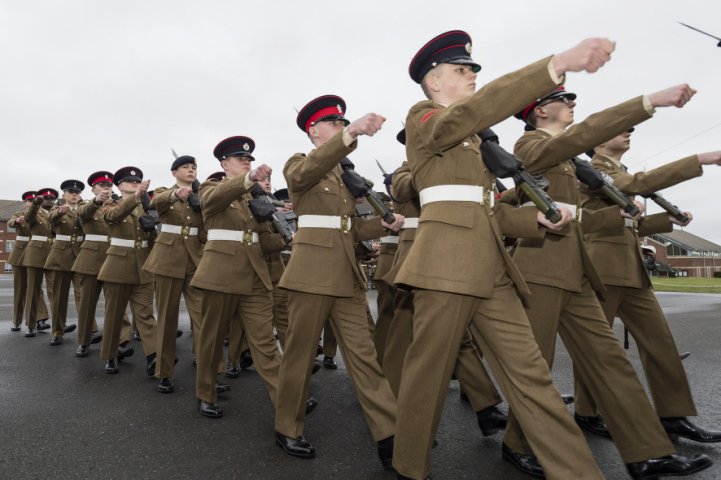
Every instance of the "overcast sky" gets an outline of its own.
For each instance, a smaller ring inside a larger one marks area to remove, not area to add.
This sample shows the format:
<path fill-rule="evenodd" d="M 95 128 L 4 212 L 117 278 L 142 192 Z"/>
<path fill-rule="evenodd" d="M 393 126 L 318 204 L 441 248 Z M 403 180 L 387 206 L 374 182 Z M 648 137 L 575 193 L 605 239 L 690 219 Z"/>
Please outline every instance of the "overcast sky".
<path fill-rule="evenodd" d="M 197 157 L 201 179 L 220 168 L 211 151 L 220 139 L 233 135 L 248 135 L 256 141 L 256 159 L 274 167 L 273 187 L 283 188 L 282 166 L 293 153 L 311 149 L 308 139 L 295 125 L 296 109 L 318 95 L 330 93 L 345 97 L 351 120 L 371 110 L 388 117 L 383 130 L 373 138 L 364 137 L 352 157 L 358 171 L 380 184 L 381 176 L 373 160 L 378 158 L 389 171 L 401 164 L 405 151 L 394 139 L 409 109 L 423 94 L 407 73 L 408 63 L 417 50 L 433 36 L 451 29 L 465 29 L 473 37 L 473 57 L 483 66 L 478 84 L 570 47 L 589 36 L 607 36 L 618 43 L 611 62 L 595 75 L 572 74 L 566 88 L 577 93 L 576 120 L 635 96 L 685 82 L 700 91 L 684 109 L 663 109 L 634 132 L 631 151 L 623 158 L 633 171 L 649 169 L 694 153 L 721 149 L 721 51 L 716 41 L 678 25 L 679 20 L 721 37 L 721 2 L 636 1 L 426 1 L 202 1 L 1 1 L 0 6 L 0 68 L 0 159 L 5 170 L 0 198 L 15 199 L 25 190 L 54 187 L 70 177 L 85 181 L 92 171 L 132 165 L 142 168 L 152 187 L 172 185 L 170 148 Z M 721 167 L 709 167 L 703 177 L 664 191 L 666 197 L 696 217 L 687 230 L 721 245 L 721 225 L 717 208 L 721 201 Z M 494 127 L 504 146 L 510 149 L 523 132 L 522 123 L 512 118 Z"/>

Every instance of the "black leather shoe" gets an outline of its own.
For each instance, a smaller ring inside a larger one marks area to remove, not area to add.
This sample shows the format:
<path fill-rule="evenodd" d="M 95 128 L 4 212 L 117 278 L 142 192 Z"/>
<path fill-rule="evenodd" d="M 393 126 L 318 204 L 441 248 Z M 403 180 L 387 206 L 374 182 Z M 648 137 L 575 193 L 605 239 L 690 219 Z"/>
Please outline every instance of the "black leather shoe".
<path fill-rule="evenodd" d="M 77 326 L 76 324 L 69 324 L 71 325 L 66 325 L 64 328 L 64 333 L 70 333 L 76 330 Z"/>
<path fill-rule="evenodd" d="M 311 375 L 313 375 L 319 371 L 321 367 L 321 362 L 316 359 L 314 362 L 311 373 Z"/>
<path fill-rule="evenodd" d="M 103 337 L 102 333 L 98 331 L 93 331 L 91 334 L 91 344 L 97 344 L 101 342 Z"/>
<path fill-rule="evenodd" d="M 201 414 L 207 417 L 212 418 L 218 418 L 222 417 L 223 413 L 222 409 L 215 403 L 208 403 L 198 399 L 198 408 Z"/>
<path fill-rule="evenodd" d="M 275 432 L 276 443 L 288 454 L 294 456 L 302 458 L 314 458 L 316 454 L 313 446 L 301 435 L 296 438 L 287 437 L 278 432 Z"/>
<path fill-rule="evenodd" d="M 318 403 L 318 401 L 313 397 L 309 397 L 306 402 L 305 415 L 307 415 L 311 413 L 317 407 Z"/>
<path fill-rule="evenodd" d="M 159 392 L 164 393 L 170 393 L 174 391 L 174 385 L 171 378 L 162 378 L 156 388 Z"/>
<path fill-rule="evenodd" d="M 251 355 L 250 350 L 245 350 L 241 352 L 239 365 L 240 369 L 245 370 L 249 368 L 253 365 L 253 360 Z"/>
<path fill-rule="evenodd" d="M 134 353 L 134 349 L 130 344 L 129 342 L 120 345 L 118 349 L 117 357 L 118 361 L 131 357 Z"/>
<path fill-rule="evenodd" d="M 157 354 L 153 353 L 147 356 L 146 357 L 146 370 L 147 376 L 152 377 L 155 375 L 156 365 L 156 355 Z"/>
<path fill-rule="evenodd" d="M 656 479 L 662 476 L 680 476 L 687 475 L 698 472 L 707 468 L 713 464 L 712 460 L 706 455 L 697 455 L 690 458 L 674 454 L 669 456 L 645 461 L 626 464 L 627 469 L 632 478 L 637 479 Z"/>
<path fill-rule="evenodd" d="M 391 436 L 377 442 L 378 455 L 382 464 L 384 468 L 388 470 L 392 469 L 392 462 L 394 446 L 394 436 Z"/>
<path fill-rule="evenodd" d="M 399 473 L 397 473 L 397 480 L 413 480 L 412 478 L 408 477 L 405 476 Z M 432 476 L 430 475 L 429 475 L 424 479 L 427 480 L 432 480 Z"/>
<path fill-rule="evenodd" d="M 119 373 L 119 368 L 116 360 L 112 359 L 107 361 L 104 371 L 108 374 L 115 374 Z"/>
<path fill-rule="evenodd" d="M 37 322 L 37 330 L 45 330 L 51 328 L 51 326 L 46 323 L 46 320 L 41 320 Z"/>
<path fill-rule="evenodd" d="M 137 341 L 140 341 L 141 339 L 140 335 L 138 331 L 139 330 L 133 329 L 132 334 L 132 338 Z"/>
<path fill-rule="evenodd" d="M 685 360 L 687 358 L 691 355 L 691 352 L 684 352 L 679 355 L 679 356 L 681 360 Z"/>
<path fill-rule="evenodd" d="M 694 441 L 702 443 L 714 443 L 721 442 L 721 432 L 717 431 L 712 431 L 706 430 L 692 423 L 685 417 L 666 417 L 660 419 L 662 425 L 666 432 L 671 436 L 682 437 Z"/>
<path fill-rule="evenodd" d="M 215 387 L 216 393 L 223 393 L 231 390 L 231 386 L 227 384 L 220 382 L 216 382 Z"/>
<path fill-rule="evenodd" d="M 36 329 L 29 328 L 25 334 L 23 335 L 26 337 L 35 337 L 37 333 L 36 330 Z"/>
<path fill-rule="evenodd" d="M 88 346 L 84 345 L 79 345 L 75 353 L 76 358 L 77 357 L 87 357 L 89 353 L 89 349 Z"/>
<path fill-rule="evenodd" d="M 567 394 L 563 394 L 565 395 L 561 395 L 561 397 L 565 405 L 573 404 L 575 402 L 575 398 L 573 395 Z"/>
<path fill-rule="evenodd" d="M 513 451 L 504 443 L 502 445 L 502 455 L 503 459 L 509 462 L 522 472 L 535 477 L 541 478 L 545 478 L 545 474 L 541 466 L 534 455 L 521 453 Z"/>
<path fill-rule="evenodd" d="M 478 424 L 483 436 L 486 437 L 490 436 L 505 429 L 507 424 L 507 416 L 500 411 L 494 406 L 483 409 L 477 412 L 477 418 Z"/>
<path fill-rule="evenodd" d="M 322 363 L 323 367 L 327 369 L 331 369 L 334 370 L 338 368 L 336 363 L 333 358 L 334 357 L 325 356 Z"/>
<path fill-rule="evenodd" d="M 50 341 L 49 344 L 52 346 L 56 346 L 61 344 L 62 342 L 62 337 L 60 336 L 53 336 Z"/>
<path fill-rule="evenodd" d="M 184 333 L 183 330 L 177 329 L 176 334 L 176 338 L 180 338 L 183 334 Z"/>
<path fill-rule="evenodd" d="M 238 378 L 240 374 L 240 370 L 238 366 L 232 365 L 231 363 L 227 363 L 226 368 L 225 376 L 229 378 Z"/>
<path fill-rule="evenodd" d="M 577 424 L 584 430 L 595 435 L 607 438 L 611 438 L 611 435 L 601 416 L 582 416 L 574 413 L 574 417 Z"/>
<path fill-rule="evenodd" d="M 15 325 L 11 326 L 11 332 L 16 332 L 21 330 L 21 327 L 17 325 Z"/>

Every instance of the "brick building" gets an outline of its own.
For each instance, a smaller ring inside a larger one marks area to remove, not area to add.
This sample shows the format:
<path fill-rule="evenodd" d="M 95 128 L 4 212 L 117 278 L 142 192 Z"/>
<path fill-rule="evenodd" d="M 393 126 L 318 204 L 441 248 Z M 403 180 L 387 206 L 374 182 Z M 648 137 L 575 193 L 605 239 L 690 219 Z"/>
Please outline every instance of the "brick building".
<path fill-rule="evenodd" d="M 6 262 L 14 245 L 16 235 L 14 229 L 8 229 L 7 223 L 14 213 L 24 207 L 24 201 L 0 200 L 0 272 L 11 272 L 11 266 L 6 264 Z"/>
<path fill-rule="evenodd" d="M 646 238 L 648 244 L 656 247 L 656 261 L 668 264 L 673 268 L 685 272 L 688 277 L 713 277 L 715 272 L 721 272 L 721 246 L 683 230 L 674 230 L 673 232 L 653 235 Z"/>

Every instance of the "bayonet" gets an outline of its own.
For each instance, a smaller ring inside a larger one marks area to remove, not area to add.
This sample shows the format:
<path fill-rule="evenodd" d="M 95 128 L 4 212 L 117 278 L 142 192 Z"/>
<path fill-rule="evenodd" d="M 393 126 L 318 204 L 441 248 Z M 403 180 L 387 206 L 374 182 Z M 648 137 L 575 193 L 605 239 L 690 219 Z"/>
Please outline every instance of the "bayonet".
<path fill-rule="evenodd" d="M 718 37 L 710 34 L 697 28 L 693 27 L 682 22 L 677 22 L 680 24 L 688 28 L 719 41 L 720 42 L 716 45 L 721 48 L 721 38 Z"/>
<path fill-rule="evenodd" d="M 171 150 L 171 151 L 175 159 L 177 159 L 179 156 L 172 147 Z"/>
<path fill-rule="evenodd" d="M 376 162 L 384 177 L 388 175 L 384 168 L 382 166 L 378 159 L 375 159 Z"/>

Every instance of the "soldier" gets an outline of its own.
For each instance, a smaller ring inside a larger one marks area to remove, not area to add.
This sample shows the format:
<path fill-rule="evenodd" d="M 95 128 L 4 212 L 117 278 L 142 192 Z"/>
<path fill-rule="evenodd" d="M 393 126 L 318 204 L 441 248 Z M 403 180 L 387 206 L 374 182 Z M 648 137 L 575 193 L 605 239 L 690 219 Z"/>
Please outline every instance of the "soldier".
<path fill-rule="evenodd" d="M 380 250 L 375 269 L 373 279 L 377 293 L 377 319 L 375 323 L 374 334 L 374 342 L 378 357 L 379 364 L 383 367 L 384 350 L 388 331 L 393 315 L 393 300 L 395 292 L 395 288 L 392 284 L 386 283 L 383 279 L 390 269 L 398 247 L 399 235 L 387 235 L 380 238 Z"/>
<path fill-rule="evenodd" d="M 38 304 L 43 301 L 41 289 L 45 263 L 50 252 L 52 240 L 52 232 L 50 223 L 48 219 L 48 211 L 58 197 L 58 192 L 51 188 L 42 188 L 26 210 L 25 218 L 30 228 L 31 235 L 30 240 L 24 254 L 23 261 L 27 269 L 27 298 L 25 308 L 27 331 L 25 337 L 36 337 L 36 328 L 43 329 L 50 327 L 45 325 L 40 326 L 37 319 L 39 310 Z M 52 299 L 52 276 L 46 276 L 46 282 L 49 294 Z"/>
<path fill-rule="evenodd" d="M 684 368 L 671 332 L 653 291 L 651 282 L 643 262 L 639 238 L 655 233 L 673 231 L 673 224 L 684 226 L 687 224 L 665 213 L 641 217 L 637 223 L 628 222 L 620 235 L 606 235 L 602 232 L 587 234 L 585 239 L 590 258 L 597 270 L 606 290 L 600 302 L 609 325 L 613 325 L 615 316 L 619 316 L 636 341 L 655 409 L 667 433 L 703 443 L 721 442 L 721 432 L 708 431 L 690 422 L 686 417 L 698 415 Z M 598 146 L 592 154 L 594 166 L 611 177 L 615 186 L 627 195 L 647 195 L 701 175 L 703 165 L 718 165 L 721 160 L 721 152 L 709 152 L 687 157 L 648 171 L 630 174 L 620 160 L 630 147 L 632 128 Z M 598 415 L 598 408 L 582 376 L 577 376 L 575 412 L 580 424 L 593 433 L 611 437 Z M 596 210 L 609 206 L 610 202 L 601 195 L 584 188 L 581 203 L 582 207 Z M 687 211 L 689 222 L 692 217 Z"/>
<path fill-rule="evenodd" d="M 107 251 L 107 256 L 98 274 L 98 280 L 104 282 L 105 308 L 104 335 L 100 357 L 106 360 L 105 373 L 114 374 L 119 373 L 118 360 L 118 350 L 124 313 L 129 302 L 135 323 L 140 333 L 146 360 L 146 372 L 148 376 L 154 376 L 156 364 L 156 322 L 153 316 L 153 285 L 151 275 L 141 269 L 149 254 L 149 241 L 154 233 L 145 230 L 141 223 L 142 212 L 141 199 L 148 189 L 150 180 L 142 180 L 143 175 L 140 168 L 129 166 L 120 169 L 113 174 L 113 183 L 118 187 L 122 196 L 120 200 L 102 207 L 103 218 L 108 225 L 110 245 Z"/>
<path fill-rule="evenodd" d="M 13 311 L 13 322 L 11 327 L 11 331 L 16 332 L 21 330 L 22 320 L 26 302 L 28 288 L 27 281 L 27 268 L 24 263 L 24 254 L 30 239 L 31 232 L 25 216 L 27 209 L 33 202 L 37 195 L 37 191 L 29 191 L 22 194 L 21 198 L 25 203 L 25 208 L 14 213 L 8 222 L 8 226 L 15 229 L 16 233 L 16 237 L 13 249 L 7 261 L 7 263 L 13 266 L 13 282 L 14 288 Z M 35 292 L 39 297 L 36 301 L 38 312 L 38 316 L 42 319 L 48 319 L 48 314 L 41 289 Z"/>
<path fill-rule="evenodd" d="M 253 183 L 270 175 L 272 169 L 264 164 L 251 171 L 252 155 L 255 145 L 252 139 L 241 135 L 224 139 L 215 147 L 213 154 L 219 161 L 226 175 L 222 180 L 208 180 L 201 185 L 200 192 L 203 220 L 208 240 L 204 248 L 203 255 L 191 285 L 202 290 L 202 320 L 197 342 L 197 361 L 196 392 L 199 410 L 202 415 L 213 418 L 222 418 L 223 412 L 217 402 L 217 393 L 228 391 L 231 387 L 216 381 L 217 367 L 222 358 L 223 341 L 229 330 L 229 324 L 236 315 L 242 322 L 257 370 L 266 383 L 271 401 L 275 407 L 280 356 L 273 336 L 271 283 L 270 276 L 261 251 L 258 224 L 251 215 L 247 193 Z"/>
<path fill-rule="evenodd" d="M 320 333 L 326 321 L 330 318 L 343 356 L 373 438 L 378 443 L 379 455 L 385 467 L 390 467 L 396 408 L 395 398 L 379 367 L 368 324 L 365 291 L 368 284 L 358 266 L 354 251 L 354 242 L 380 237 L 389 229 L 397 231 L 402 224 L 402 217 L 395 215 L 393 224 L 384 223 L 380 218 L 360 219 L 354 217 L 356 200 L 341 179 L 342 172 L 339 162 L 356 149 L 358 136 L 377 134 L 385 118 L 372 112 L 351 123 L 344 117 L 345 103 L 339 96 L 325 95 L 311 101 L 298 112 L 297 125 L 308 137 L 316 148 L 307 155 L 298 153 L 285 162 L 284 174 L 298 221 L 298 230 L 294 238 L 293 253 L 279 285 L 289 290 L 289 315 L 285 349 L 280 371 L 279 388 L 275 425 L 276 442 L 288 454 L 304 458 L 315 457 L 315 449 L 304 437 L 304 405 Z"/>
<path fill-rule="evenodd" d="M 601 411 L 629 473 L 635 478 L 645 478 L 655 475 L 685 475 L 707 468 L 713 462 L 706 456 L 688 458 L 677 455 L 652 408 L 636 374 L 604 316 L 596 294 L 604 289 L 583 245 L 582 234 L 602 230 L 622 232 L 624 221 L 617 206 L 596 211 L 579 208 L 580 195 L 571 158 L 651 117 L 656 107 L 683 106 L 695 92 L 685 84 L 645 96 L 640 96 L 593 115 L 572 127 L 575 95 L 560 88 L 551 89 L 528 104 L 518 116 L 527 122 L 527 132 L 516 142 L 515 153 L 523 162 L 529 173 L 543 176 L 549 181 L 548 194 L 573 212 L 574 220 L 559 234 L 549 233 L 540 239 L 523 239 L 516 244 L 513 257 L 533 293 L 527 301 L 526 309 L 536 340 L 545 359 L 552 367 L 557 331 L 561 337 L 577 370 L 586 382 Z M 508 458 L 523 472 L 539 472 L 514 416 L 516 411 L 512 409 L 505 441 L 511 452 Z M 541 461 L 544 470 L 549 463 Z"/>
<path fill-rule="evenodd" d="M 76 330 L 76 324 L 66 325 L 69 290 L 72 281 L 74 289 L 75 304 L 77 310 L 80 303 L 79 277 L 70 270 L 80 250 L 84 237 L 79 221 L 77 209 L 85 185 L 80 180 L 67 180 L 61 183 L 60 188 L 63 193 L 62 204 L 51 209 L 48 217 L 55 235 L 51 249 L 45 264 L 45 271 L 52 271 L 53 281 L 53 294 L 51 299 L 52 329 L 52 337 L 49 345 L 61 345 L 63 334 Z"/>
<path fill-rule="evenodd" d="M 157 330 L 157 355 L 155 376 L 161 380 L 156 389 L 162 393 L 170 393 L 175 389 L 172 379 L 174 367 L 179 310 L 181 293 L 184 297 L 194 333 L 200 331 L 202 295 L 200 291 L 189 285 L 202 256 L 202 246 L 199 234 L 202 233 L 203 224 L 199 200 L 193 186 L 197 178 L 197 165 L 194 157 L 185 155 L 177 158 L 171 166 L 171 173 L 176 180 L 176 185 L 168 189 L 160 187 L 155 189 L 151 205 L 156 208 L 162 223 L 161 231 L 148 258 L 143 267 L 145 271 L 155 275 L 155 294 L 158 313 Z M 197 335 L 193 335 L 193 348 L 194 352 L 197 344 Z"/>

